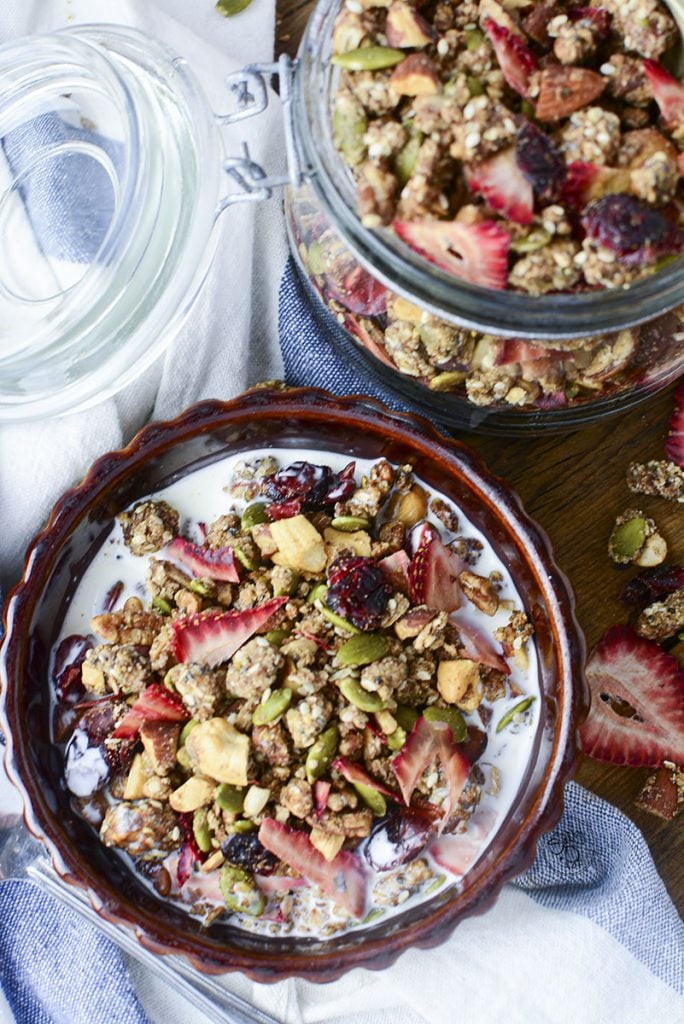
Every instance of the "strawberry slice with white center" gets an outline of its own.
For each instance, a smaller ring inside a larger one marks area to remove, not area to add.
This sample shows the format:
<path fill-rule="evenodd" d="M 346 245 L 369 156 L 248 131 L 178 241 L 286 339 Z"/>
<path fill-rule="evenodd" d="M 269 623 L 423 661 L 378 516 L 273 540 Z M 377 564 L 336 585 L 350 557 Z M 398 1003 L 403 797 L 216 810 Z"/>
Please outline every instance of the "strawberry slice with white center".
<path fill-rule="evenodd" d="M 490 208 L 510 220 L 522 225 L 531 223 L 534 213 L 534 195 L 532 186 L 521 170 L 516 160 L 514 147 L 511 147 L 480 163 L 465 166 L 465 176 L 468 187 L 471 191 L 482 196 Z"/>
<path fill-rule="evenodd" d="M 177 559 L 191 571 L 195 577 L 208 577 L 214 580 L 238 583 L 240 579 L 237 567 L 237 562 L 233 549 L 229 547 L 214 549 L 203 548 L 181 537 L 176 537 L 168 547 L 167 551 L 171 557 Z"/>
<path fill-rule="evenodd" d="M 259 829 L 258 839 L 265 848 L 312 883 L 318 886 L 336 903 L 357 919 L 364 917 L 367 898 L 367 878 L 362 862 L 353 852 L 342 850 L 329 862 L 313 845 L 305 832 L 293 829 L 270 818 L 265 818 Z"/>
<path fill-rule="evenodd" d="M 419 548 L 433 539 L 439 537 L 437 530 L 427 521 L 423 521 L 413 526 L 409 534 L 407 541 L 407 548 L 411 556 L 419 550 Z"/>
<path fill-rule="evenodd" d="M 659 62 L 651 59 L 643 59 L 642 65 L 655 99 L 665 123 L 669 127 L 674 127 L 684 121 L 684 86 L 665 70 Z"/>
<path fill-rule="evenodd" d="M 665 447 L 667 458 L 684 469 L 684 384 L 681 384 L 675 393 L 675 407 L 669 425 L 669 432 Z"/>
<path fill-rule="evenodd" d="M 159 722 L 176 723 L 185 722 L 191 717 L 180 698 L 163 685 L 158 683 L 152 683 L 142 692 L 112 733 L 113 738 L 129 739 L 135 736 L 144 722 Z"/>
<path fill-rule="evenodd" d="M 461 877 L 465 875 L 482 851 L 484 841 L 490 833 L 496 820 L 496 816 L 486 812 L 481 812 L 469 821 L 465 832 L 447 835 L 443 835 L 429 847 L 429 851 L 437 864 L 456 875 Z"/>
<path fill-rule="evenodd" d="M 403 747 L 391 762 L 393 771 L 397 779 L 404 801 L 408 805 L 417 784 L 424 771 L 435 759 L 437 755 L 437 747 L 434 734 L 430 727 L 430 723 L 421 716 L 416 721 Z"/>
<path fill-rule="evenodd" d="M 402 549 L 378 561 L 378 565 L 385 574 L 394 588 L 403 593 L 408 594 L 409 590 L 409 571 L 410 560 L 408 554 Z"/>
<path fill-rule="evenodd" d="M 343 757 L 341 757 L 332 762 L 332 767 L 340 773 L 348 782 L 368 787 L 382 794 L 395 801 L 399 801 L 399 794 L 386 786 L 367 772 L 357 763 L 351 761 Z"/>
<path fill-rule="evenodd" d="M 551 357 L 555 359 L 564 359 L 571 358 L 572 354 L 565 351 L 546 348 L 517 339 L 504 339 L 502 346 L 495 359 L 495 365 L 524 364 L 545 360 Z"/>
<path fill-rule="evenodd" d="M 272 599 L 256 607 L 240 611 L 204 612 L 174 620 L 171 624 L 172 632 L 172 650 L 178 662 L 190 662 L 213 667 L 230 659 L 243 644 L 249 639 L 287 602 L 288 598 L 284 596 Z"/>
<path fill-rule="evenodd" d="M 414 221 L 395 220 L 393 226 L 396 233 L 408 246 L 441 269 L 468 283 L 499 290 L 506 289 L 508 268 L 508 252 L 510 244 L 510 235 L 502 226 L 492 221 L 470 224 L 457 221 Z"/>
<path fill-rule="evenodd" d="M 469 775 L 471 767 L 470 763 L 461 752 L 454 740 L 451 726 L 445 722 L 434 721 L 429 723 L 435 742 L 437 751 L 447 783 L 447 796 L 443 806 L 443 816 L 440 831 L 446 823 L 459 800 Z"/>
<path fill-rule="evenodd" d="M 501 654 L 496 651 L 491 640 L 487 637 L 476 627 L 469 622 L 462 619 L 456 615 L 452 615 L 449 620 L 457 628 L 464 651 L 465 657 L 473 661 L 495 669 L 509 675 L 511 670 Z"/>
<path fill-rule="evenodd" d="M 409 567 L 410 597 L 415 604 L 425 604 L 429 609 L 451 612 L 459 608 L 462 602 L 462 593 L 458 578 L 459 574 L 467 568 L 466 563 L 446 547 L 439 537 L 435 537 L 417 549 Z"/>
<path fill-rule="evenodd" d="M 595 759 L 616 764 L 657 767 L 667 760 L 677 764 L 684 764 L 684 671 L 675 659 L 654 642 L 638 636 L 630 626 L 613 626 L 606 632 L 590 656 L 586 671 L 592 699 L 590 714 L 579 732 L 585 753 Z"/>
<path fill-rule="evenodd" d="M 498 24 L 490 18 L 486 18 L 484 25 L 485 31 L 489 37 L 495 52 L 499 65 L 508 85 L 524 98 L 530 99 L 529 89 L 531 76 L 538 68 L 537 60 L 521 39 L 507 28 Z"/>

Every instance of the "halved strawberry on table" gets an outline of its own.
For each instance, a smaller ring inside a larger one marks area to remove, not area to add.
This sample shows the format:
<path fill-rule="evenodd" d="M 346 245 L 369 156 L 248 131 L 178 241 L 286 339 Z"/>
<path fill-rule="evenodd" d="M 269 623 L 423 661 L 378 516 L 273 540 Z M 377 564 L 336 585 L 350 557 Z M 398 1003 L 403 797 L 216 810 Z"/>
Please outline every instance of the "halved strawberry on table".
<path fill-rule="evenodd" d="M 249 639 L 287 602 L 288 598 L 284 596 L 272 599 L 256 607 L 239 611 L 203 612 L 174 620 L 171 624 L 172 634 L 172 650 L 178 662 L 192 662 L 213 667 L 229 659 Z"/>
<path fill-rule="evenodd" d="M 477 164 L 466 164 L 464 168 L 466 182 L 470 191 L 482 196 L 490 208 L 510 220 L 522 225 L 531 223 L 534 213 L 534 196 L 532 186 L 521 170 L 516 160 L 514 147 L 510 147 Z"/>
<path fill-rule="evenodd" d="M 633 766 L 658 766 L 667 761 L 684 765 L 684 671 L 675 659 L 656 643 L 641 637 L 629 626 L 613 626 L 606 632 L 590 656 L 586 670 L 592 701 L 590 713 L 580 732 L 583 747 L 586 754 L 598 760 Z"/>
<path fill-rule="evenodd" d="M 492 221 L 470 224 L 458 221 L 414 221 L 394 220 L 393 227 L 398 237 L 419 254 L 445 271 L 468 283 L 499 290 L 507 288 L 508 254 L 511 239 L 509 233 L 500 225 Z"/>
<path fill-rule="evenodd" d="M 364 916 L 367 898 L 367 878 L 362 862 L 356 854 L 342 849 L 330 862 L 313 846 L 306 833 L 289 827 L 270 818 L 265 818 L 261 824 L 258 835 L 259 840 L 266 849 L 322 890 L 337 904 L 347 911 L 351 916 L 358 919 Z"/>
<path fill-rule="evenodd" d="M 669 425 L 669 432 L 665 447 L 665 451 L 668 458 L 677 465 L 684 468 L 684 384 L 681 384 L 675 393 L 675 407 Z"/>

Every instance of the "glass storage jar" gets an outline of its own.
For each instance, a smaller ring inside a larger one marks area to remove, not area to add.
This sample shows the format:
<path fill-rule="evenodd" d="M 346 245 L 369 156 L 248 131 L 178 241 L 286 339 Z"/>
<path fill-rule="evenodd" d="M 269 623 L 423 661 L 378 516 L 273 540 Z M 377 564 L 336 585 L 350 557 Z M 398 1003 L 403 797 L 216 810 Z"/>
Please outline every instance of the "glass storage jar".
<path fill-rule="evenodd" d="M 304 187 L 289 192 L 286 208 L 291 245 L 302 279 L 333 339 L 361 369 L 417 407 L 452 427 L 501 432 L 573 427 L 625 409 L 672 382 L 684 369 L 684 260 L 680 257 L 626 289 L 534 296 L 473 286 L 439 269 L 403 244 L 389 228 L 365 228 L 357 214 L 355 183 L 336 146 L 332 110 L 340 70 L 330 63 L 336 17 L 345 5 L 339 0 L 319 0 L 302 41 L 294 89 L 295 130 L 304 165 L 312 170 Z M 459 341 L 458 352 L 448 354 L 449 338 Z M 668 4 L 677 17 L 679 0 Z"/>
<path fill-rule="evenodd" d="M 216 116 L 186 61 L 137 30 L 111 25 L 85 25 L 0 47 L 0 422 L 69 412 L 91 405 L 124 386 L 154 360 L 175 333 L 200 288 L 216 245 L 218 213 L 234 202 L 268 199 L 277 185 L 289 184 L 285 210 L 293 252 L 328 337 L 354 359 L 361 380 L 373 376 L 415 406 L 453 427 L 502 431 L 573 426 L 628 407 L 672 381 L 684 368 L 680 307 L 684 302 L 684 260 L 678 259 L 624 291 L 534 297 L 468 285 L 422 260 L 387 229 L 367 230 L 356 215 L 354 182 L 334 144 L 331 108 L 337 73 L 329 59 L 339 0 L 319 0 L 307 27 L 296 66 L 283 57 L 277 65 L 251 66 L 228 82 L 236 97 L 232 113 Z M 468 388 L 471 367 L 447 356 L 423 373 L 390 357 L 384 343 L 388 298 L 422 346 L 425 332 L 469 333 L 472 366 L 486 380 L 492 367 L 519 365 L 524 387 L 501 394 Z M 267 102 L 267 79 L 279 72 L 289 173 L 273 179 L 246 152 L 226 159 L 219 126 L 262 112 Z M 582 388 L 562 387 L 563 366 L 582 364 Z M 541 373 L 561 382 L 554 390 L 534 391 Z M 224 170 L 231 176 L 234 191 L 222 197 Z"/>

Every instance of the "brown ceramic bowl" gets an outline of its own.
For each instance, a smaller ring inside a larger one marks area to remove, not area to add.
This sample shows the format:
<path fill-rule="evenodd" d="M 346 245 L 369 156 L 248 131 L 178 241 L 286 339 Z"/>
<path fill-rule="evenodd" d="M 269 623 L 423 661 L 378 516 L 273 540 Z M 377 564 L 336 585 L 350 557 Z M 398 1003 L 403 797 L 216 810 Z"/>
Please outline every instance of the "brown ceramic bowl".
<path fill-rule="evenodd" d="M 127 448 L 99 458 L 82 484 L 58 501 L 48 524 L 29 549 L 23 578 L 6 603 L 2 664 L 1 723 L 7 737 L 7 767 L 24 798 L 26 827 L 45 845 L 61 878 L 85 890 L 102 918 L 135 928 L 141 942 L 156 953 L 183 953 L 203 972 L 241 971 L 260 982 L 294 976 L 329 982 L 355 966 L 377 969 L 391 964 L 406 947 L 432 947 L 448 937 L 459 920 L 491 906 L 504 883 L 529 866 L 540 834 L 554 825 L 561 813 L 562 788 L 574 765 L 577 728 L 586 711 L 587 697 L 582 675 L 584 643 L 573 613 L 573 598 L 567 581 L 555 566 L 547 538 L 527 517 L 514 493 L 488 474 L 472 450 L 438 434 L 424 419 L 391 413 L 380 404 L 360 397 L 339 399 L 321 391 L 256 389 L 228 403 L 208 402 L 193 407 L 173 422 L 152 424 L 140 432 Z M 255 937 L 218 921 L 206 929 L 183 911 L 152 893 L 72 810 L 62 779 L 62 757 L 51 741 L 49 654 L 78 577 L 110 528 L 112 517 L 127 505 L 194 468 L 230 453 L 271 445 L 327 449 L 359 457 L 412 463 L 426 482 L 452 499 L 490 540 L 498 555 L 509 567 L 536 628 L 543 708 L 530 763 L 514 804 L 489 848 L 467 875 L 461 893 L 445 890 L 418 906 L 373 927 L 325 940 Z"/>

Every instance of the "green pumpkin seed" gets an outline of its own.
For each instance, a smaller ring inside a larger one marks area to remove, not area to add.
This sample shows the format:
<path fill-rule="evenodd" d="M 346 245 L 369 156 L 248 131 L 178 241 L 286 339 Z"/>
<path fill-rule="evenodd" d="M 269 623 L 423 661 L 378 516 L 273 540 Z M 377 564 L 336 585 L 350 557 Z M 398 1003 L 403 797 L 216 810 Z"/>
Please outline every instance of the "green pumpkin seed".
<path fill-rule="evenodd" d="M 354 788 L 363 801 L 371 810 L 376 817 L 383 817 L 387 812 L 387 805 L 384 796 L 379 792 L 370 786 L 361 783 L 353 782 Z"/>
<path fill-rule="evenodd" d="M 339 741 L 339 731 L 337 725 L 332 725 L 325 730 L 308 750 L 305 763 L 305 768 L 307 780 L 311 785 L 324 774 L 331 763 L 336 753 Z"/>
<path fill-rule="evenodd" d="M 434 706 L 430 706 L 424 710 L 423 717 L 428 721 L 446 722 L 450 725 L 455 742 L 460 743 L 465 741 L 468 737 L 467 727 L 463 717 L 459 711 L 453 708 L 442 708 Z"/>
<path fill-rule="evenodd" d="M 324 601 L 327 590 L 327 585 L 323 583 L 319 583 L 312 588 L 307 597 L 307 603 L 314 603 L 317 601 Z"/>
<path fill-rule="evenodd" d="M 209 852 L 212 848 L 212 832 L 207 823 L 207 812 L 206 808 L 200 808 L 193 813 L 193 834 L 199 848 L 203 852 Z"/>
<path fill-rule="evenodd" d="M 529 120 L 535 121 L 536 117 L 536 108 L 529 100 L 523 99 L 521 103 L 521 111 L 524 116 Z"/>
<path fill-rule="evenodd" d="M 309 271 L 316 276 L 322 276 L 326 271 L 326 265 L 323 248 L 317 240 L 311 243 L 308 249 L 306 260 Z"/>
<path fill-rule="evenodd" d="M 339 688 L 343 695 L 349 702 L 363 711 L 369 713 L 374 713 L 383 710 L 386 706 L 377 693 L 373 693 L 364 689 L 357 680 L 352 677 L 348 677 L 339 683 Z"/>
<path fill-rule="evenodd" d="M 398 725 L 394 732 L 386 736 L 387 743 L 390 750 L 395 751 L 402 749 L 405 744 L 407 736 L 405 729 Z"/>
<path fill-rule="evenodd" d="M 468 50 L 473 51 L 479 49 L 485 41 L 484 33 L 477 29 L 470 29 L 472 30 L 467 30 L 465 34 L 466 46 Z"/>
<path fill-rule="evenodd" d="M 361 633 L 347 640 L 339 649 L 336 656 L 337 663 L 346 667 L 366 665 L 381 659 L 386 656 L 390 648 L 389 642 L 384 635 L 378 634 Z"/>
<path fill-rule="evenodd" d="M 216 11 L 226 17 L 232 17 L 244 11 L 250 4 L 253 0 L 217 0 L 215 7 Z"/>
<path fill-rule="evenodd" d="M 643 546 L 646 540 L 646 520 L 641 517 L 636 517 L 616 527 L 611 534 L 609 545 L 612 556 L 620 559 L 629 560 L 636 556 Z"/>
<path fill-rule="evenodd" d="M 184 745 L 190 733 L 199 723 L 197 719 L 190 719 L 183 727 L 180 733 L 179 740 L 179 746 Z"/>
<path fill-rule="evenodd" d="M 249 532 L 254 526 L 269 522 L 269 518 L 266 512 L 267 507 L 265 503 L 255 502 L 248 505 L 244 510 L 241 517 L 241 528 L 244 533 Z"/>
<path fill-rule="evenodd" d="M 437 375 L 430 381 L 429 386 L 431 390 L 440 391 L 450 391 L 462 385 L 467 376 L 465 372 L 459 371 L 447 371 Z"/>
<path fill-rule="evenodd" d="M 485 90 L 483 84 L 479 79 L 473 76 L 467 76 L 466 82 L 469 92 L 472 97 L 484 95 Z"/>
<path fill-rule="evenodd" d="M 192 580 L 186 584 L 188 589 L 202 597 L 210 597 L 214 595 L 215 591 L 213 584 L 199 580 Z"/>
<path fill-rule="evenodd" d="M 542 227 L 531 231 L 526 235 L 512 242 L 510 246 L 511 250 L 519 254 L 534 252 L 546 246 L 552 237 Z"/>
<path fill-rule="evenodd" d="M 524 713 L 537 698 L 533 695 L 525 698 L 512 707 L 502 718 L 499 722 L 496 728 L 496 732 L 499 733 L 511 723 L 515 717 Z"/>
<path fill-rule="evenodd" d="M 243 834 L 255 831 L 258 827 L 253 821 L 246 819 L 240 819 L 226 826 L 226 833 L 232 833 Z"/>
<path fill-rule="evenodd" d="M 172 604 L 167 600 L 159 596 L 154 596 L 152 599 L 152 605 L 163 615 L 170 615 L 173 610 Z"/>
<path fill-rule="evenodd" d="M 355 97 L 343 93 L 337 97 L 332 117 L 333 136 L 336 147 L 341 151 L 348 165 L 354 167 L 360 165 L 366 157 L 367 148 L 364 139 L 368 124 L 364 108 Z M 320 252 L 312 258 L 318 261 L 318 269 L 313 268 L 311 249 L 309 250 L 309 268 L 316 274 L 323 274 L 328 270 L 322 248 L 318 242 L 313 242 L 311 248 L 316 245 Z"/>
<path fill-rule="evenodd" d="M 238 814 L 242 812 L 244 801 L 244 793 L 242 789 L 231 784 L 223 783 L 217 789 L 214 798 L 220 809 L 233 814 Z"/>
<path fill-rule="evenodd" d="M 274 721 L 282 715 L 289 706 L 292 698 L 292 690 L 285 688 L 274 690 L 267 699 L 267 700 L 257 706 L 252 716 L 252 723 L 257 726 L 265 725 Z"/>
<path fill-rule="evenodd" d="M 401 727 L 408 733 L 412 730 L 419 716 L 419 712 L 415 708 L 405 705 L 400 704 L 392 714 Z"/>
<path fill-rule="evenodd" d="M 331 63 L 348 71 L 369 71 L 385 69 L 399 64 L 406 56 L 405 51 L 381 46 L 368 46 L 331 57 Z"/>
<path fill-rule="evenodd" d="M 180 747 L 176 754 L 176 759 L 179 765 L 186 770 L 190 770 L 190 761 L 188 753 L 185 747 Z"/>
<path fill-rule="evenodd" d="M 446 880 L 446 875 L 440 875 L 435 878 L 425 890 L 425 894 L 429 895 L 441 888 Z"/>
<path fill-rule="evenodd" d="M 233 551 L 238 560 L 248 571 L 252 571 L 258 568 L 260 564 L 259 559 L 250 557 L 238 544 L 233 544 Z"/>
<path fill-rule="evenodd" d="M 375 907 L 364 918 L 361 923 L 364 924 L 368 924 L 375 920 L 383 917 L 386 911 L 384 909 Z"/>
<path fill-rule="evenodd" d="M 263 893 L 256 884 L 251 874 L 244 869 L 225 862 L 221 869 L 220 880 L 220 888 L 225 901 L 228 908 L 236 912 L 241 912 L 253 917 L 259 917 L 263 912 L 266 905 L 266 899 Z"/>
<path fill-rule="evenodd" d="M 280 647 L 290 635 L 287 629 L 279 628 L 270 631 L 265 634 L 265 639 L 274 646 Z"/>
<path fill-rule="evenodd" d="M 340 516 L 334 518 L 331 523 L 332 528 L 344 532 L 352 532 L 360 530 L 368 530 L 370 526 L 370 521 L 365 518 L 353 516 Z"/>
<path fill-rule="evenodd" d="M 320 602 L 319 606 L 321 613 L 325 618 L 337 627 L 348 632 L 355 634 L 361 633 L 361 630 L 359 629 L 349 621 L 338 615 L 321 602 Z"/>
<path fill-rule="evenodd" d="M 414 172 L 423 139 L 422 133 L 415 133 L 410 137 L 408 141 L 396 156 L 394 163 L 394 170 L 401 188 L 406 184 Z"/>

